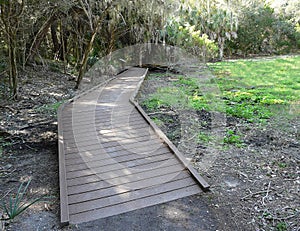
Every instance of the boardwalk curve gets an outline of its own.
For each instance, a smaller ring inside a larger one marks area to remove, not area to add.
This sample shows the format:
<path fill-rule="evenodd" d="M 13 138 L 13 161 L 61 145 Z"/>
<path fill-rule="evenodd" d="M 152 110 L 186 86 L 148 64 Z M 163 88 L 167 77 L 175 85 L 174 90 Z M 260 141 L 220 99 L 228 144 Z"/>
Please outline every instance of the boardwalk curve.
<path fill-rule="evenodd" d="M 177 199 L 198 193 L 210 187 L 203 179 L 189 164 L 176 148 L 150 119 L 134 100 L 136 94 L 147 73 L 147 69 L 139 68 L 131 68 L 111 80 L 88 91 L 61 106 L 58 113 L 60 185 L 61 217 L 61 223 L 66 224 L 70 223 L 74 224 L 98 219 Z"/>

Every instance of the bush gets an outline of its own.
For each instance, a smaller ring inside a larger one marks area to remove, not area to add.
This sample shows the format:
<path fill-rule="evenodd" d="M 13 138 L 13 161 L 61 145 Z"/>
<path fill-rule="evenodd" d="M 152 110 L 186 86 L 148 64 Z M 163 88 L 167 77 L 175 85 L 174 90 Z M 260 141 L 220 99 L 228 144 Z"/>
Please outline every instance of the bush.
<path fill-rule="evenodd" d="M 180 21 L 179 22 L 173 19 L 168 22 L 166 29 L 167 35 L 167 43 L 185 48 L 189 52 L 199 57 L 203 57 L 205 60 L 208 59 L 213 58 L 216 56 L 218 49 L 217 45 L 213 41 L 208 38 L 207 34 L 201 34 L 201 31 L 196 29 L 196 25 L 190 25 L 188 22 Z"/>
<path fill-rule="evenodd" d="M 289 21 L 279 16 L 274 13 L 274 9 L 269 6 L 265 5 L 260 5 L 255 7 L 251 6 L 244 8 L 240 16 L 238 32 L 238 37 L 235 43 L 229 42 L 227 44 L 227 52 L 232 51 L 237 54 L 241 54 L 245 56 L 252 54 L 279 54 L 288 53 L 296 49 L 297 49 L 297 43 L 299 43 L 297 36 L 297 32 L 293 24 Z"/>

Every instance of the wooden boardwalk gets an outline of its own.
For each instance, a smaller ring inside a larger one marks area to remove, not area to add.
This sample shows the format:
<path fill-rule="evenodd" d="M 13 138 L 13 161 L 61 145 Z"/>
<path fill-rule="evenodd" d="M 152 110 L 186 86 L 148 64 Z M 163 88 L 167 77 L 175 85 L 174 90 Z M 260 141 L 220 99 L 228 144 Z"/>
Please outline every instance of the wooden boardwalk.
<path fill-rule="evenodd" d="M 159 129 L 154 124 L 134 100 L 136 93 L 148 70 L 140 68 L 132 68 L 110 81 L 89 91 L 75 98 L 61 107 L 58 114 L 60 181 L 61 219 L 62 224 L 74 224 L 94 220 L 177 199 L 198 193 L 210 186 L 189 166 L 189 164 L 185 159 Z"/>

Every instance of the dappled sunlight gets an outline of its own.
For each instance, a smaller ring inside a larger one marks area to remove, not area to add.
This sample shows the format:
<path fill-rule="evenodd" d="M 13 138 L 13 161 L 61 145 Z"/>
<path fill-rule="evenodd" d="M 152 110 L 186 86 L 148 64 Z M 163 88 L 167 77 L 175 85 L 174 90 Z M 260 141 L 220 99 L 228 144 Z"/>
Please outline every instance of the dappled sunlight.
<path fill-rule="evenodd" d="M 113 130 L 101 130 L 99 133 L 101 134 L 101 138 L 102 138 L 106 141 L 117 141 L 121 144 L 132 143 L 137 142 L 133 139 L 141 137 L 140 136 L 138 133 L 136 133 L 134 134 L 133 132 L 123 131 L 124 132 Z"/>
<path fill-rule="evenodd" d="M 50 137 L 55 137 L 56 135 L 56 133 L 51 131 L 46 131 L 40 134 L 40 136 L 44 139 L 46 139 Z"/>
<path fill-rule="evenodd" d="M 94 100 L 88 100 L 84 101 L 76 101 L 74 104 L 74 105 L 79 106 L 84 106 L 89 105 L 87 106 L 92 105 L 94 105 L 96 101 Z"/>
<path fill-rule="evenodd" d="M 211 229 L 246 230 L 279 230 L 296 229 L 298 224 L 297 195 L 298 179 L 300 79 L 300 55 L 270 57 L 275 54 L 297 54 L 300 47 L 299 0 L 256 0 L 228 1 L 223 0 L 141 1 L 14 1 L 0 0 L 1 17 L 0 48 L 0 116 L 0 155 L 1 159 L 0 174 L 2 181 L 0 192 L 12 197 L 8 202 L 12 209 L 12 198 L 17 199 L 15 185 L 33 181 L 26 196 L 46 196 L 44 201 L 32 205 L 25 214 L 14 220 L 6 209 L 0 209 L 4 219 L 6 212 L 10 220 L 0 222 L 2 230 L 57 230 L 66 229 L 139 230 L 207 230 Z M 202 190 L 210 187 L 198 173 L 202 172 L 213 184 L 213 195 L 206 193 L 203 200 L 208 209 L 201 210 Z M 150 214 L 139 211 L 105 220 L 99 219 L 142 208 L 149 206 Z M 153 79 L 153 85 L 144 83 L 148 70 L 164 77 Z M 240 182 L 219 181 L 223 173 L 236 176 Z M 201 215 L 212 209 L 217 217 L 211 222 Z M 176 200 L 197 193 L 191 200 Z M 224 185 L 238 190 L 225 191 Z M 222 62 L 233 57 L 240 60 Z M 208 66 L 215 71 L 215 79 Z M 247 60 L 240 57 L 255 57 Z M 147 115 L 143 108 L 150 109 Z M 152 205 L 164 203 L 161 207 Z"/>
<path fill-rule="evenodd" d="M 175 220 L 184 220 L 188 219 L 188 214 L 184 211 L 183 211 L 180 209 L 173 206 L 166 206 L 164 210 L 164 214 L 168 219 Z"/>
<path fill-rule="evenodd" d="M 80 153 L 81 157 L 85 158 L 89 158 L 92 159 L 95 155 L 89 151 L 80 151 Z"/>
<path fill-rule="evenodd" d="M 113 107 L 117 107 L 120 105 L 116 102 L 109 102 L 105 103 L 107 102 L 103 102 L 99 103 L 99 102 L 93 105 L 98 106 Z"/>
<path fill-rule="evenodd" d="M 51 92 L 48 94 L 53 97 L 61 98 L 65 95 L 63 93 Z"/>

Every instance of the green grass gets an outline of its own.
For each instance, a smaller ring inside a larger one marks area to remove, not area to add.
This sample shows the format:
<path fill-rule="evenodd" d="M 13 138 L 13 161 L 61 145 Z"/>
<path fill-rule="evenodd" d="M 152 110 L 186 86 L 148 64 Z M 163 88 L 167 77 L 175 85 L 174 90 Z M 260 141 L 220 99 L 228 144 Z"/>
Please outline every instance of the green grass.
<path fill-rule="evenodd" d="M 281 112 L 287 110 L 291 104 L 297 104 L 300 99 L 300 56 L 292 57 L 268 59 L 248 60 L 228 61 L 210 64 L 209 66 L 216 77 L 216 81 L 223 94 L 223 101 L 224 99 L 226 113 L 230 115 L 246 119 L 251 122 L 255 122 L 275 116 L 277 112 Z"/>
<path fill-rule="evenodd" d="M 284 113 L 289 110 L 291 104 L 299 105 L 300 97 L 300 56 L 292 57 L 268 59 L 247 60 L 227 61 L 209 64 L 210 69 L 216 77 L 209 83 L 213 86 L 217 86 L 221 93 L 221 98 L 214 98 L 221 101 L 212 103 L 212 97 L 219 97 L 217 92 L 202 93 L 202 86 L 199 79 L 177 75 L 177 80 L 173 82 L 172 86 L 164 87 L 160 88 L 145 101 L 141 103 L 152 111 L 160 109 L 162 107 L 176 107 L 191 108 L 197 110 L 216 110 L 224 112 L 228 115 L 245 119 L 250 122 L 262 122 L 279 113 Z M 159 75 L 158 73 L 151 75 L 150 79 L 154 79 L 156 74 L 159 78 L 164 77 L 164 74 Z"/>
<path fill-rule="evenodd" d="M 162 87 L 164 88 L 160 88 L 153 94 L 147 99 L 141 103 L 142 105 L 147 107 L 148 110 L 153 111 L 160 109 L 162 107 L 168 107 L 175 106 L 180 107 L 184 105 L 186 105 L 186 96 L 182 90 L 176 87 Z"/>
<path fill-rule="evenodd" d="M 223 112 L 228 116 L 241 118 L 250 123 L 257 123 L 261 125 L 265 125 L 271 117 L 273 121 L 289 121 L 289 119 L 300 115 L 299 105 L 300 103 L 300 55 L 293 57 L 277 57 L 268 59 L 246 60 L 226 61 L 208 64 L 210 69 L 215 77 L 211 79 L 199 78 L 172 74 L 173 81 L 166 87 L 160 87 L 144 101 L 140 103 L 151 112 L 166 108 L 202 110 Z M 226 145 L 232 145 L 239 147 L 243 147 L 242 134 L 237 134 L 231 130 L 227 130 L 222 143 Z M 200 142 L 210 142 L 213 138 L 206 134 L 200 132 L 197 137 Z M 158 74 L 156 73 L 149 76 L 149 80 L 154 81 L 158 78 L 163 78 L 168 75 Z"/>
<path fill-rule="evenodd" d="M 154 118 L 151 118 L 156 125 L 161 126 L 165 123 L 164 122 L 158 118 L 156 117 L 152 117 Z"/>
<path fill-rule="evenodd" d="M 288 227 L 288 226 L 285 222 L 281 221 L 282 222 L 277 223 L 276 227 L 276 231 L 286 231 Z"/>
<path fill-rule="evenodd" d="M 200 94 L 201 90 L 201 86 L 198 79 L 187 77 L 181 75 L 177 75 L 177 80 L 173 82 L 172 86 L 158 88 L 156 92 L 150 95 L 150 97 L 141 103 L 143 106 L 147 107 L 148 110 L 153 111 L 157 110 L 163 107 L 170 107 L 189 108 L 193 108 L 197 110 L 200 110 L 204 108 L 208 109 L 209 106 L 208 101 L 205 97 Z M 153 74 L 148 78 L 152 80 L 154 79 Z"/>

